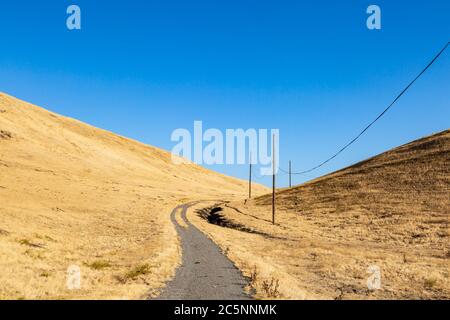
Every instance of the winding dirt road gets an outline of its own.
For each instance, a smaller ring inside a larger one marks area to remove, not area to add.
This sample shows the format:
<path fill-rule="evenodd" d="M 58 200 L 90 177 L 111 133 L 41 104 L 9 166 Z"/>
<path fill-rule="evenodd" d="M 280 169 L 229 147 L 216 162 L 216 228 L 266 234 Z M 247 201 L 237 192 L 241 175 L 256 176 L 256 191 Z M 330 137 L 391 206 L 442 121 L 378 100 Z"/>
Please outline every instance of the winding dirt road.
<path fill-rule="evenodd" d="M 178 206 L 171 212 L 171 219 L 175 226 L 181 240 L 182 252 L 182 265 L 177 269 L 175 277 L 166 287 L 157 299 L 184 300 L 217 300 L 222 299 L 227 300 L 246 299 L 250 299 L 249 295 L 245 293 L 244 288 L 248 283 L 241 273 L 233 264 L 209 238 L 193 225 L 188 220 L 186 216 L 187 210 L 196 203 L 190 203 Z M 179 211 L 179 218 L 183 225 L 178 222 L 176 216 Z"/>

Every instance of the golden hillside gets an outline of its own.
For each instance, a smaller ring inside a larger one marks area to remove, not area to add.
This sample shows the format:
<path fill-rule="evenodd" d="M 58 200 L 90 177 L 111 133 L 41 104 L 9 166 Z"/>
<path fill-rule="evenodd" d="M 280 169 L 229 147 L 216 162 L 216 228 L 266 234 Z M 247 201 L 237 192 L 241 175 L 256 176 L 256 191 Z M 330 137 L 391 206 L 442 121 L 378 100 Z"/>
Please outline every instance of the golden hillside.
<path fill-rule="evenodd" d="M 177 236 L 169 218 L 172 207 L 183 202 L 199 199 L 235 198 L 246 194 L 247 186 L 245 182 L 213 172 L 192 164 L 174 165 L 169 153 L 59 115 L 0 93 L 0 298 L 140 298 L 158 289 L 172 276 L 180 258 Z M 82 289 L 71 291 L 66 288 L 66 269 L 72 265 L 80 266 L 82 275 Z M 256 185 L 258 193 L 266 189 Z"/>
<path fill-rule="evenodd" d="M 450 298 L 450 129 L 440 133 L 415 141 L 339 171 L 293 188 L 279 191 L 276 195 L 277 210 L 276 225 L 272 226 L 271 204 L 272 196 L 268 194 L 246 203 L 239 201 L 216 205 L 222 208 L 222 219 L 228 219 L 230 226 L 241 226 L 225 228 L 209 224 L 196 215 L 192 216 L 213 239 L 228 251 L 230 256 L 247 275 L 258 274 L 255 285 L 259 296 L 270 297 L 271 291 L 267 289 L 267 283 L 274 279 L 279 281 L 279 291 L 275 296 L 289 298 L 366 299 L 395 299 Z M 381 290 L 369 290 L 366 283 L 374 267 L 379 268 L 381 275 Z"/>
<path fill-rule="evenodd" d="M 450 129 L 440 133 L 415 141 L 349 167 L 300 186 L 277 193 L 282 207 L 295 209 L 304 214 L 320 213 L 325 214 L 337 214 L 351 210 L 356 210 L 366 215 L 374 214 L 385 219 L 389 217 L 417 215 L 423 217 L 429 215 L 444 216 L 449 213 L 450 175 Z M 258 204 L 269 204 L 271 196 L 264 196 L 258 199 Z"/>

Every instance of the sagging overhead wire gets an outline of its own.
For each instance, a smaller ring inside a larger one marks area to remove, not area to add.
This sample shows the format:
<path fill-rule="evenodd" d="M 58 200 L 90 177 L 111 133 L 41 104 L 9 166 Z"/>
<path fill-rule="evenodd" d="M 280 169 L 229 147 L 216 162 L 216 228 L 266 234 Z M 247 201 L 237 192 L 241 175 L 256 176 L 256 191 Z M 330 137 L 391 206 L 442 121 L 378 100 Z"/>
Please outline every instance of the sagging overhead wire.
<path fill-rule="evenodd" d="M 384 115 L 386 114 L 388 110 L 392 107 L 421 76 L 426 72 L 441 55 L 447 48 L 449 46 L 450 42 L 447 42 L 446 44 L 438 53 L 416 77 L 399 93 L 387 108 L 386 108 L 371 122 L 354 138 L 340 149 L 333 155 L 324 161 L 313 167 L 307 170 L 299 172 L 291 172 L 291 174 L 296 175 L 300 175 L 308 173 L 313 171 L 323 166 L 335 158 L 341 153 L 354 143 L 374 124 Z M 283 172 L 289 174 L 289 171 L 282 169 L 280 166 L 278 169 Z"/>

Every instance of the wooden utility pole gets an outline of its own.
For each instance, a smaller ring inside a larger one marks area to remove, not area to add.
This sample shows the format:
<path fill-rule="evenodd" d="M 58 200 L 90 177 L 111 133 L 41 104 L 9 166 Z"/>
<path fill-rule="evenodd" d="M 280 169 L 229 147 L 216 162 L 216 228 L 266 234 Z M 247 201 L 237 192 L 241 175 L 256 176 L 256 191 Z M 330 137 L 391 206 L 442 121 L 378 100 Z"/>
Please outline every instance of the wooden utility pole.
<path fill-rule="evenodd" d="M 275 165 L 276 167 L 275 158 L 275 135 L 273 134 L 272 153 L 273 160 L 272 164 L 273 168 L 273 179 L 272 198 L 272 223 L 275 224 Z"/>
<path fill-rule="evenodd" d="M 289 188 L 293 187 L 292 186 L 291 179 L 291 161 L 289 161 Z"/>
<path fill-rule="evenodd" d="M 250 156 L 249 173 L 249 199 L 251 199 L 251 195 L 252 179 L 252 155 L 250 151 Z"/>

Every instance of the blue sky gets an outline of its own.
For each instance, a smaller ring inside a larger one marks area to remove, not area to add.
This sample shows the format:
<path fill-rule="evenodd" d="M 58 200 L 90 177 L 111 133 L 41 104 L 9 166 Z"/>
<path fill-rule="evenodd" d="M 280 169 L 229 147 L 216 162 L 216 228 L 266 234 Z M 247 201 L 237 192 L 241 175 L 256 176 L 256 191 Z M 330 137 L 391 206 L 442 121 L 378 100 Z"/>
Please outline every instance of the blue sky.
<path fill-rule="evenodd" d="M 0 3 L 0 90 L 59 113 L 76 118 L 96 126 L 169 150 L 175 145 L 169 138 L 175 128 L 192 129 L 194 120 L 202 120 L 205 128 L 280 128 L 280 160 L 285 168 L 289 159 L 293 161 L 294 170 L 308 169 L 331 155 L 354 136 L 383 109 L 450 39 L 450 2 L 442 0 L 416 1 L 210 1 L 102 1 L 73 0 L 69 1 L 25 1 L 17 0 Z M 415 139 L 450 127 L 450 54 L 449 49 L 441 58 L 381 120 L 353 146 L 328 165 L 308 175 L 294 177 L 294 182 L 299 183 L 338 169 Z M 69 4 L 78 4 L 82 12 L 82 31 L 70 31 L 65 27 L 66 9 Z M 366 29 L 366 8 L 371 4 L 380 5 L 382 12 L 382 29 L 373 31 Z M 211 166 L 214 170 L 247 179 L 247 166 Z M 279 186 L 286 186 L 287 177 L 279 176 Z M 269 178 L 260 182 L 270 184 Z"/>

